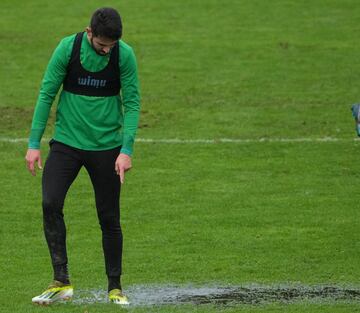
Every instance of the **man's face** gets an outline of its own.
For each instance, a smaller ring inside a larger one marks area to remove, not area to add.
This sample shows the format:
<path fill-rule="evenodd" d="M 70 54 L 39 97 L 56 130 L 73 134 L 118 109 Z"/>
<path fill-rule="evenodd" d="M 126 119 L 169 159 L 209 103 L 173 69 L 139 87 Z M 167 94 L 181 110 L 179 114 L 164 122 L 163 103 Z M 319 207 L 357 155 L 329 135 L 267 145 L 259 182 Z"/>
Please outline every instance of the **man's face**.
<path fill-rule="evenodd" d="M 87 28 L 87 35 L 91 45 L 97 54 L 104 56 L 107 55 L 114 46 L 118 40 L 114 40 L 99 36 L 97 37 L 92 34 L 91 29 Z"/>

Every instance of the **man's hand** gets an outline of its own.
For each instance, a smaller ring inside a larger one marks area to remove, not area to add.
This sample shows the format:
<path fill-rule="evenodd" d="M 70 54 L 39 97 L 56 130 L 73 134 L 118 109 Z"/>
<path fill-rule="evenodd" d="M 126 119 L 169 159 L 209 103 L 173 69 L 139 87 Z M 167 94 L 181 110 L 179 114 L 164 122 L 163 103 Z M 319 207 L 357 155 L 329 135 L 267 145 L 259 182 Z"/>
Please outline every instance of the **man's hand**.
<path fill-rule="evenodd" d="M 36 161 L 38 166 L 38 167 L 41 171 L 42 169 L 42 162 L 41 157 L 40 150 L 36 149 L 29 149 L 28 148 L 27 153 L 25 158 L 28 170 L 29 170 L 34 177 L 36 175 L 35 166 Z"/>
<path fill-rule="evenodd" d="M 123 153 L 120 153 L 116 160 L 115 165 L 115 170 L 120 177 L 120 181 L 122 185 L 124 182 L 125 176 L 125 172 L 131 169 L 132 165 L 131 164 L 131 157 Z"/>

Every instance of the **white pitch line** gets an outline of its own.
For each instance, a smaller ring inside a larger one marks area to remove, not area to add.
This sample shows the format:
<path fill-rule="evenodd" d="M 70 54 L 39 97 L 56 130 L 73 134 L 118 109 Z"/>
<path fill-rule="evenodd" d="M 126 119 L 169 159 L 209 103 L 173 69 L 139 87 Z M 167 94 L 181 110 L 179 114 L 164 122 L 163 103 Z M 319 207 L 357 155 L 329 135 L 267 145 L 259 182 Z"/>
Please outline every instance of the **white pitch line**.
<path fill-rule="evenodd" d="M 153 143 L 183 144 L 194 144 L 198 143 L 203 144 L 229 143 L 249 143 L 284 142 L 328 142 L 351 141 L 360 141 L 358 138 L 352 139 L 338 138 L 328 137 L 324 137 L 322 138 L 254 138 L 242 139 L 230 138 L 208 139 L 180 139 L 176 138 L 172 139 L 152 139 L 140 138 L 136 139 L 136 142 Z"/>
<path fill-rule="evenodd" d="M 239 139 L 233 138 L 205 139 L 181 139 L 177 138 L 169 139 L 160 139 L 138 138 L 134 141 L 142 143 L 151 143 L 174 144 L 206 144 L 229 143 L 237 144 L 246 143 L 279 143 L 283 142 L 287 143 L 306 142 L 353 142 L 360 141 L 357 137 L 352 139 L 328 137 L 312 138 L 274 138 L 250 138 L 246 139 L 238 138 Z M 26 143 L 28 140 L 28 138 L 22 138 L 0 137 L 0 142 L 11 143 Z M 51 140 L 48 138 L 43 138 L 42 141 L 45 142 Z"/>

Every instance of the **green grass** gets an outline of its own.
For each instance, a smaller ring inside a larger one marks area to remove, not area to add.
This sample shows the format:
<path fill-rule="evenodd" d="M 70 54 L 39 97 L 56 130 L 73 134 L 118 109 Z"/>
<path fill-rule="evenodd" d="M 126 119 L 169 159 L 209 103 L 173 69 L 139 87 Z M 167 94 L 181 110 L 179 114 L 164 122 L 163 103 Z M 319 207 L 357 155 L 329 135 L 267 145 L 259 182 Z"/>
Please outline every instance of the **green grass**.
<path fill-rule="evenodd" d="M 128 176 L 123 192 L 122 218 L 125 237 L 124 284 L 206 284 L 210 283 L 229 284 L 257 283 L 264 284 L 285 283 L 358 285 L 359 244 L 358 240 L 359 214 L 352 195 L 356 194 L 360 166 L 356 166 L 359 143 L 342 143 L 298 144 L 226 144 L 198 146 L 195 159 L 182 145 L 138 144 L 138 152 L 134 159 L 135 169 Z M 12 183 L 4 185 L 1 191 L 2 223 L 2 243 L 11 262 L 2 273 L 2 280 L 8 282 L 16 292 L 13 299 L 22 311 L 32 312 L 28 300 L 35 290 L 40 290 L 51 274 L 48 255 L 42 235 L 40 204 L 40 177 L 33 178 L 25 171 L 19 171 L 25 145 L 1 144 L 1 172 L 6 172 Z M 80 289 L 104 288 L 105 284 L 100 238 L 91 186 L 86 173 L 82 172 L 68 195 L 65 211 L 68 228 L 68 239 L 70 266 L 74 284 Z M 105 305 L 89 306 L 90 312 L 112 310 Z M 78 306 L 55 306 L 60 310 L 80 310 Z M 26 281 L 15 279 L 22 273 L 26 273 Z M 301 306 L 291 305 L 297 313 Z M 180 308 L 167 309 L 171 310 L 182 312 Z M 328 305 L 323 304 L 324 313 Z"/>
<path fill-rule="evenodd" d="M 360 269 L 358 190 L 360 181 L 359 142 L 353 141 L 354 133 L 349 105 L 358 101 L 359 43 L 355 40 L 359 27 L 360 5 L 354 0 L 285 1 L 216 0 L 156 1 L 132 0 L 106 2 L 120 9 L 124 22 L 124 39 L 133 46 L 138 58 L 142 92 L 141 138 L 180 138 L 187 139 L 210 138 L 316 138 L 330 136 L 344 140 L 336 142 L 267 142 L 200 144 L 136 143 L 132 172 L 127 174 L 122 193 L 122 223 L 124 235 L 124 286 L 160 284 L 196 285 L 213 284 L 286 284 L 359 286 Z M 148 312 L 360 312 L 359 303 L 316 303 L 272 304 L 260 306 L 239 305 L 234 307 L 190 306 L 139 307 L 122 310 L 106 304 L 86 305 L 59 305 L 46 309 L 31 306 L 30 299 L 51 280 L 50 262 L 42 230 L 41 201 L 41 175 L 32 178 L 25 169 L 26 144 L 1 142 L 0 235 L 1 263 L 0 312 L 113 312 L 117 311 Z M 84 29 L 93 10 L 106 4 L 100 1 L 75 2 L 66 0 L 56 5 L 45 0 L 21 1 L 1 0 L 0 66 L 0 137 L 27 138 L 41 79 L 49 57 L 58 41 L 64 36 Z M 78 289 L 106 289 L 100 234 L 91 185 L 86 173 L 82 171 L 70 190 L 65 206 L 70 266 L 73 282 Z M 52 136 L 55 105 L 45 137 Z M 42 147 L 44 160 L 48 150 L 45 142 Z"/>

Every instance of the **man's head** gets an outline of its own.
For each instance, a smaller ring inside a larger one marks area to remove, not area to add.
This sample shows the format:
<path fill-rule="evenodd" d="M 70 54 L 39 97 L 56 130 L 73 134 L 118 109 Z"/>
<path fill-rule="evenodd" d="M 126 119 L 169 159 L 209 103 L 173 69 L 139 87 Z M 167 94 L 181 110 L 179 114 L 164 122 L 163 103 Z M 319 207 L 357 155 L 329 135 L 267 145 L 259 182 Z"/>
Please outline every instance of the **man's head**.
<path fill-rule="evenodd" d="M 93 15 L 90 22 L 90 26 L 86 28 L 88 38 L 92 46 L 97 53 L 101 55 L 105 55 L 109 53 L 110 50 L 122 36 L 122 25 L 121 18 L 118 12 L 114 9 L 105 7 L 96 10 Z"/>

